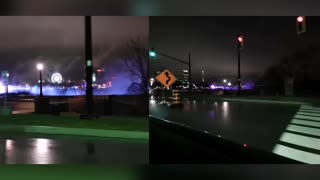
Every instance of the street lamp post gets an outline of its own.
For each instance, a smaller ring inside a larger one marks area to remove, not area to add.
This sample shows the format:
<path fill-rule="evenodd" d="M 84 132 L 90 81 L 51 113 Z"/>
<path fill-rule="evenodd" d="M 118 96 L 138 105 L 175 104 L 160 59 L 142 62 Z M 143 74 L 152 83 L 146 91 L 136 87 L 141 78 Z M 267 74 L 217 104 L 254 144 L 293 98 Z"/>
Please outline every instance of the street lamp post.
<path fill-rule="evenodd" d="M 43 97 L 42 84 L 42 76 L 43 64 L 37 64 L 37 69 L 39 70 L 40 82 L 40 97 Z"/>
<path fill-rule="evenodd" d="M 6 76 L 7 77 L 6 90 L 5 95 L 6 93 L 6 99 L 7 101 L 7 99 L 9 92 L 8 85 L 9 87 L 9 73 L 7 73 Z M 5 102 L 6 102 L 6 101 L 5 101 Z"/>

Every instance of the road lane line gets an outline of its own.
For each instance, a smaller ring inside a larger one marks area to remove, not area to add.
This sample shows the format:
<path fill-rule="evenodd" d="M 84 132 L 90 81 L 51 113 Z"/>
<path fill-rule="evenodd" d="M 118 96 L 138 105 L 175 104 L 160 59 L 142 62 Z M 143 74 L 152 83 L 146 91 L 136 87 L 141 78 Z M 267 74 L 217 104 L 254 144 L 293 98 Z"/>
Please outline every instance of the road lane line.
<path fill-rule="evenodd" d="M 320 122 L 316 122 L 303 120 L 297 119 L 293 119 L 291 122 L 291 123 L 303 125 L 312 126 L 316 127 L 320 127 Z"/>
<path fill-rule="evenodd" d="M 297 114 L 293 116 L 295 117 L 294 118 L 302 119 L 311 120 L 320 121 L 320 117 L 316 117 L 301 115 Z"/>
<path fill-rule="evenodd" d="M 299 115 L 313 116 L 320 117 L 320 113 L 316 113 L 304 112 L 300 112 L 300 111 L 296 113 Z"/>
<path fill-rule="evenodd" d="M 290 131 L 303 133 L 306 134 L 320 136 L 320 128 L 316 128 L 304 127 L 302 126 L 289 124 L 286 129 L 286 130 Z"/>
<path fill-rule="evenodd" d="M 285 146 L 278 144 L 277 144 L 273 150 L 273 153 L 292 159 L 302 162 L 310 164 L 320 164 L 320 155 L 303 151 L 295 149 Z"/>
<path fill-rule="evenodd" d="M 315 138 L 304 136 L 291 133 L 286 132 L 284 133 L 283 133 L 280 139 L 280 141 L 305 147 L 313 149 L 320 150 L 320 140 L 317 138 Z"/>

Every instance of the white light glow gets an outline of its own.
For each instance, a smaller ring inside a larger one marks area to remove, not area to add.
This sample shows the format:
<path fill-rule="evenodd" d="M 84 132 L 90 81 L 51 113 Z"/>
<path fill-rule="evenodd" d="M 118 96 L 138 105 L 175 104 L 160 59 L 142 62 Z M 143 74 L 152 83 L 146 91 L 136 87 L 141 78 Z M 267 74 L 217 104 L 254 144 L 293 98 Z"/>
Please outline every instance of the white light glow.
<path fill-rule="evenodd" d="M 7 151 L 9 151 L 14 149 L 14 144 L 12 143 L 15 143 L 11 140 L 6 140 L 5 145 L 6 152 Z"/>
<path fill-rule="evenodd" d="M 62 83 L 63 79 L 61 74 L 59 73 L 54 73 L 53 75 L 52 73 L 51 80 L 53 83 Z"/>
<path fill-rule="evenodd" d="M 43 70 L 44 67 L 43 64 L 37 64 L 37 69 L 39 70 Z"/>

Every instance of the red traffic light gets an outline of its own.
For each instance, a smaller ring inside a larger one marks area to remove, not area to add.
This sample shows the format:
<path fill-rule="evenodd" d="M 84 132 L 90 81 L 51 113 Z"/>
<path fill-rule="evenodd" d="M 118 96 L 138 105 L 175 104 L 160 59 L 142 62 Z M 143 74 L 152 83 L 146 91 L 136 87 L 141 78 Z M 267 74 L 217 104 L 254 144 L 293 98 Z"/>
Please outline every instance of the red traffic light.
<path fill-rule="evenodd" d="M 298 18 L 297 16 L 297 21 L 299 22 L 303 22 L 304 21 L 304 17 L 303 16 L 299 16 Z"/>
<path fill-rule="evenodd" d="M 244 37 L 242 36 L 238 36 L 237 40 L 238 42 L 238 47 L 242 49 L 244 46 Z"/>
<path fill-rule="evenodd" d="M 239 43 L 243 42 L 243 37 L 241 36 L 239 37 L 238 38 L 238 42 L 241 42 Z"/>
<path fill-rule="evenodd" d="M 296 27 L 297 33 L 298 35 L 303 33 L 306 32 L 306 20 L 305 16 L 298 16 L 296 20 Z"/>

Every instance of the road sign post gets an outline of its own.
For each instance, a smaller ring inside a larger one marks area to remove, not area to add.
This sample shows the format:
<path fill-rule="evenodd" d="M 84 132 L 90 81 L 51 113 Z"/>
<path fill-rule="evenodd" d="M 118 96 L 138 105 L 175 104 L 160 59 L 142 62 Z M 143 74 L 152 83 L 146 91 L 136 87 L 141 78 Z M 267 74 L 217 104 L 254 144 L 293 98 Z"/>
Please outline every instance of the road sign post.
<path fill-rule="evenodd" d="M 175 76 L 168 70 L 165 70 L 156 77 L 157 80 L 163 85 L 167 88 L 169 88 L 177 80 Z M 175 107 L 181 105 L 180 99 L 180 95 L 178 90 L 172 90 L 171 96 L 173 101 L 172 100 L 172 105 L 171 103 L 170 107 Z"/>

